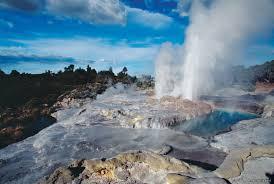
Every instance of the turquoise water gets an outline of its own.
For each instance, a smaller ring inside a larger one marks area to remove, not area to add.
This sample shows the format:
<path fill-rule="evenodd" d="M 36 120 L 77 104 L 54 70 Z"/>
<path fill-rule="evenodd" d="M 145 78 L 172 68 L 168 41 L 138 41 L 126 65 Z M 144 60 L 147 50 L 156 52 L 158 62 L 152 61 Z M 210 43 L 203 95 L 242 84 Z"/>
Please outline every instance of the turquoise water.
<path fill-rule="evenodd" d="M 242 120 L 245 120 L 257 118 L 258 116 L 253 114 L 240 112 L 230 111 L 220 110 L 216 110 L 210 114 L 205 117 L 202 117 L 196 118 L 192 120 L 187 121 L 173 127 L 174 129 L 202 137 L 207 137 L 212 136 L 225 131 L 228 131 L 231 126 Z"/>

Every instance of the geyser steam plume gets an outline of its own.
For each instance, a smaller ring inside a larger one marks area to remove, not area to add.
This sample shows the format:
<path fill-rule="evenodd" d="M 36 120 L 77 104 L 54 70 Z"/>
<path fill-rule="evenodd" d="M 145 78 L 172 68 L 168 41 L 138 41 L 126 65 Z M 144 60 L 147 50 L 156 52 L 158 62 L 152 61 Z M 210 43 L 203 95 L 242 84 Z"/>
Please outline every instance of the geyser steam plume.
<path fill-rule="evenodd" d="M 161 97 L 165 95 L 180 96 L 192 100 L 197 99 L 200 95 L 208 93 L 214 86 L 214 79 L 213 74 L 218 66 L 226 66 L 232 61 L 237 60 L 242 53 L 243 49 L 255 38 L 261 36 L 265 36 L 267 31 L 274 27 L 274 1 L 270 0 L 217 0 L 209 1 L 212 3 L 206 5 L 202 3 L 203 1 L 194 0 L 192 4 L 190 15 L 190 24 L 187 29 L 183 46 L 174 46 L 169 43 L 163 44 L 155 63 L 156 93 L 157 97 Z"/>

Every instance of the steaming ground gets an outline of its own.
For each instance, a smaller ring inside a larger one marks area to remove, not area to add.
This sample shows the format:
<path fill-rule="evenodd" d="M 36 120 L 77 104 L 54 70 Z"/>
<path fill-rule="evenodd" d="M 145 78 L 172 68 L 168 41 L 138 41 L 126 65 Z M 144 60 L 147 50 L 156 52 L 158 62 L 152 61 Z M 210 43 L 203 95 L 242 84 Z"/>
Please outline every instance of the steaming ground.
<path fill-rule="evenodd" d="M 164 104 L 159 106 L 151 103 L 151 96 L 149 91 L 138 91 L 134 88 L 125 89 L 122 85 L 115 88 L 111 88 L 101 95 L 94 101 L 86 100 L 81 102 L 81 106 L 77 103 L 71 105 L 71 107 L 60 110 L 55 114 L 57 118 L 57 123 L 43 130 L 34 136 L 0 150 L 0 183 L 34 183 L 43 177 L 53 172 L 57 167 L 66 165 L 76 159 L 108 158 L 125 151 L 132 150 L 149 150 L 159 153 L 159 150 L 165 150 L 169 155 L 179 159 L 187 160 L 206 169 L 215 176 L 211 171 L 219 167 L 222 163 L 227 155 L 236 148 L 247 148 L 262 145 L 272 145 L 274 138 L 272 133 L 274 128 L 273 124 L 274 120 L 272 117 L 264 118 L 260 118 L 239 123 L 231 132 L 216 136 L 213 142 L 205 139 L 168 128 L 173 123 L 179 123 L 172 120 L 175 115 L 179 121 L 185 117 L 183 112 L 179 118 L 176 111 L 166 111 Z M 270 160 L 255 160 L 246 164 L 251 166 L 249 170 L 245 170 L 243 175 L 231 177 L 238 183 L 243 183 L 251 174 L 254 170 L 255 163 L 260 163 L 260 168 L 265 166 L 261 164 Z M 161 122 L 163 126 L 157 126 L 153 123 L 148 126 L 143 126 L 132 128 L 132 124 L 140 121 L 140 114 L 148 119 L 152 116 L 166 120 Z M 274 152 L 268 152 L 273 149 L 268 148 L 262 152 L 266 155 L 274 156 Z M 226 168 L 218 172 L 223 174 L 225 172 L 231 173 L 230 168 Z M 272 172 L 270 163 L 264 172 Z M 267 179 L 266 176 L 258 175 L 257 178 L 262 179 Z M 193 105 L 193 103 L 188 102 L 187 105 Z M 198 105 L 194 109 L 200 109 Z M 195 110 L 194 114 L 199 115 Z M 130 122 L 127 118 L 132 118 Z M 167 150 L 169 147 L 173 150 Z M 261 151 L 255 151 L 256 154 Z M 171 124 L 166 123 L 168 120 Z"/>
<path fill-rule="evenodd" d="M 143 129 L 121 128 L 121 124 L 114 120 L 106 120 L 104 112 L 113 109 L 126 109 L 130 107 L 137 110 L 141 109 L 144 116 L 149 115 L 151 112 L 149 107 L 142 109 L 142 104 L 147 97 L 146 93 L 131 89 L 125 90 L 122 86 L 115 88 L 111 88 L 108 90 L 95 101 L 91 101 L 87 100 L 83 106 L 79 107 L 75 106 L 70 108 L 58 111 L 56 115 L 59 122 L 43 130 L 34 136 L 0 150 L 0 179 L 1 183 L 33 183 L 42 177 L 50 173 L 59 166 L 67 164 L 72 160 L 86 158 L 86 159 L 106 157 L 111 157 L 121 152 L 132 150 L 158 150 L 167 144 L 186 152 L 195 152 L 195 150 L 208 150 L 208 143 L 204 139 L 167 129 Z M 224 154 L 217 155 L 216 150 L 216 156 L 212 155 L 212 162 L 217 162 L 213 164 L 219 164 L 224 158 Z M 162 113 L 158 112 L 159 116 Z"/>
<path fill-rule="evenodd" d="M 186 32 L 185 41 L 182 46 L 173 45 L 169 43 L 163 44 L 155 63 L 156 91 L 159 98 L 166 95 L 181 96 L 187 99 L 193 100 L 198 99 L 201 95 L 208 94 L 214 89 L 215 85 L 214 80 L 223 78 L 224 72 L 221 72 L 221 76 L 216 76 L 218 70 L 224 71 L 227 66 L 236 64 L 239 65 L 239 61 L 243 58 L 245 48 L 252 43 L 253 40 L 260 37 L 265 37 L 270 30 L 274 27 L 274 2 L 271 0 L 232 0 L 228 1 L 222 0 L 218 1 L 214 1 L 210 4 L 203 4 L 202 1 L 193 1 L 190 16 L 190 24 L 187 28 Z"/>

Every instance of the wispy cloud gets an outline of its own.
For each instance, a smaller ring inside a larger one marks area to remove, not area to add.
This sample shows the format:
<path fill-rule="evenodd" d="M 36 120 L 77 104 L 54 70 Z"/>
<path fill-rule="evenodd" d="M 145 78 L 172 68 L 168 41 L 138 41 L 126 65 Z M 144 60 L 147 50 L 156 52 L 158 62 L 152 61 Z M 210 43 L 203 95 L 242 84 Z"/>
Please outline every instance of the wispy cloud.
<path fill-rule="evenodd" d="M 79 59 L 90 59 L 94 58 L 96 60 L 119 60 L 126 61 L 142 59 L 147 58 L 151 59 L 154 51 L 158 46 L 154 44 L 143 47 L 136 47 L 129 45 L 125 42 L 118 42 L 114 43 L 110 40 L 89 38 L 83 37 L 82 38 L 62 39 L 49 39 L 27 40 L 16 40 L 20 43 L 25 44 L 27 49 L 34 53 L 45 55 L 63 56 L 76 58 Z"/>
<path fill-rule="evenodd" d="M 163 28 L 167 26 L 172 23 L 173 19 L 163 14 L 126 6 L 122 1 L 118 0 L 11 0 L 2 0 L 0 3 L 0 7 L 5 8 L 13 8 L 25 11 L 32 12 L 42 12 L 48 14 L 53 15 L 60 18 L 69 18 L 76 19 L 87 22 L 93 24 L 119 24 L 124 25 L 129 21 L 133 21 L 133 23 L 139 24 L 156 29 Z"/>
<path fill-rule="evenodd" d="M 158 13 L 153 13 L 148 11 L 135 8 L 126 7 L 126 9 L 128 12 L 128 20 L 134 23 L 136 23 L 142 25 L 146 27 L 150 27 L 155 29 L 159 29 L 164 28 L 170 25 L 173 21 L 173 19 L 165 15 Z"/>
<path fill-rule="evenodd" d="M 78 1 L 72 0 L 64 0 L 60 1 L 52 0 L 47 0 L 46 6 L 46 10 L 50 13 L 55 15 L 69 17 L 73 18 L 77 18 L 90 23 L 111 24 L 117 23 L 120 24 L 124 24 L 124 23 L 126 19 L 126 13 L 124 5 L 118 0 L 76 0 Z"/>
<path fill-rule="evenodd" d="M 144 46 L 138 46 L 130 45 L 124 41 L 114 43 L 110 40 L 97 39 L 87 38 L 83 38 L 65 39 L 49 39 L 27 40 L 15 40 L 16 42 L 24 45 L 24 47 L 0 47 L 0 55 L 4 55 L 9 56 L 13 55 L 18 56 L 28 56 L 35 55 L 40 57 L 50 56 L 52 57 L 71 58 L 75 61 L 75 65 L 83 67 L 92 62 L 88 61 L 97 61 L 92 65 L 98 69 L 106 69 L 111 66 L 116 67 L 120 67 L 125 65 L 129 65 L 140 62 L 148 62 L 152 63 L 158 51 L 159 45 L 153 44 L 148 44 Z"/>
<path fill-rule="evenodd" d="M 125 9 L 124 4 L 117 0 L 2 0 L 0 3 L 0 7 L 5 8 L 12 8 L 30 12 L 45 12 L 49 14 L 61 17 L 71 18 L 78 19 L 91 23 L 100 24 L 124 24 L 126 19 L 126 13 Z"/>

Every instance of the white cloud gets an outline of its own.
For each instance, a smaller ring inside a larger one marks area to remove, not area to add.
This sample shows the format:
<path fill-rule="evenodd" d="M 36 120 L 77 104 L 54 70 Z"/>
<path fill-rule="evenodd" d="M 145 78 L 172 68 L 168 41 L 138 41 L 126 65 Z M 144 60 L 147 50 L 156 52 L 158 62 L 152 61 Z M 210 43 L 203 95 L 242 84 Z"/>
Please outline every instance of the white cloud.
<path fill-rule="evenodd" d="M 105 69 L 111 66 L 118 67 L 126 63 L 143 62 L 153 62 L 156 55 L 158 51 L 159 45 L 148 45 L 141 47 L 136 47 L 129 45 L 125 42 L 113 43 L 107 40 L 100 39 L 82 38 L 77 38 L 73 39 L 49 39 L 27 40 L 14 40 L 19 43 L 23 43 L 26 47 L 0 47 L 0 55 L 29 55 L 44 56 L 67 57 L 74 58 L 77 64 L 84 66 L 87 64 L 87 61 L 96 61 L 94 67 L 101 69 Z"/>
<path fill-rule="evenodd" d="M 13 8 L 25 11 L 33 12 L 36 11 L 44 11 L 50 14 L 56 15 L 56 16 L 72 18 L 79 19 L 90 23 L 107 24 L 124 24 L 126 20 L 126 13 L 125 9 L 124 4 L 117 0 L 2 0 L 0 3 L 0 7 L 5 8 Z"/>
<path fill-rule="evenodd" d="M 149 27 L 156 29 L 159 29 L 164 28 L 168 26 L 173 22 L 172 18 L 169 17 L 159 13 L 153 13 L 148 11 L 135 8 L 126 7 L 126 9 L 128 12 L 128 20 L 133 22 L 144 26 Z"/>
<path fill-rule="evenodd" d="M 94 24 L 125 24 L 128 18 L 129 20 L 147 27 L 151 27 L 157 29 L 163 28 L 169 25 L 173 20 L 169 17 L 165 15 L 158 13 L 153 13 L 148 11 L 130 7 L 126 6 L 119 0 L 14 0 L 10 1 L 8 0 L 4 0 L 0 2 L 0 7 L 10 8 L 14 8 L 19 9 L 25 11 L 42 11 L 55 16 L 62 18 L 72 18 L 77 19 Z"/>
<path fill-rule="evenodd" d="M 46 8 L 50 13 L 61 16 L 76 18 L 92 23 L 99 23 L 103 24 L 116 23 L 123 24 L 125 21 L 126 16 L 126 12 L 123 4 L 118 0 L 63 0 L 47 0 L 46 7 Z"/>

